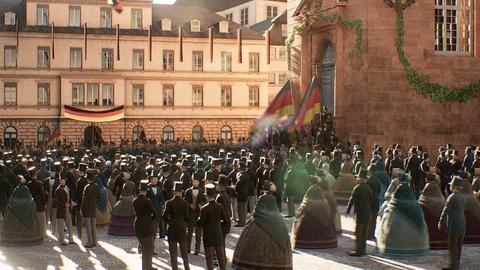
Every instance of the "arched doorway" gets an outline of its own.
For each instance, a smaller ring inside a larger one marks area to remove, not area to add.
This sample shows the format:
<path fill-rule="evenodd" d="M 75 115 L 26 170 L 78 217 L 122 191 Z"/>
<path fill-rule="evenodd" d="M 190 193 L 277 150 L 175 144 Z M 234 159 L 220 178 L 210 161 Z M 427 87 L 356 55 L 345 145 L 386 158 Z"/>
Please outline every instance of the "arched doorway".
<path fill-rule="evenodd" d="M 16 147 L 17 141 L 17 131 L 15 127 L 11 126 L 7 127 L 6 127 L 4 131 L 4 144 L 7 149 L 12 149 Z"/>
<path fill-rule="evenodd" d="M 100 146 L 103 141 L 102 136 L 102 130 L 98 126 L 92 125 L 85 128 L 84 133 L 84 143 L 85 147 L 98 146 Z"/>
<path fill-rule="evenodd" d="M 328 43 L 322 55 L 321 68 L 322 95 L 322 107 L 327 107 L 329 112 L 334 113 L 335 83 L 335 51 L 333 45 L 330 43 Z"/>

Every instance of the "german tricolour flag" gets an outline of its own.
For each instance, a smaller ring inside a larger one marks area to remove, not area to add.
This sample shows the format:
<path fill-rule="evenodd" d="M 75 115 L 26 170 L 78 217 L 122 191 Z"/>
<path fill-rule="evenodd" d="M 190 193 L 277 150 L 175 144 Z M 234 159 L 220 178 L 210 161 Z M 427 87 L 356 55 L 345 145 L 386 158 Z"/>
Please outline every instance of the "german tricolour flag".
<path fill-rule="evenodd" d="M 265 112 L 256 122 L 256 127 L 265 127 L 269 126 L 275 122 L 282 117 L 294 114 L 293 107 L 293 103 L 291 90 L 290 85 L 290 81 L 287 81 L 272 102 Z"/>
<path fill-rule="evenodd" d="M 107 0 L 107 3 L 112 6 L 113 6 L 116 11 L 120 13 L 121 11 L 122 13 L 123 8 L 122 4 L 120 0 Z"/>
<path fill-rule="evenodd" d="M 119 120 L 124 118 L 125 111 L 124 106 L 120 106 L 109 110 L 101 111 L 90 111 L 77 108 L 71 106 L 65 105 L 64 108 L 64 116 L 67 118 L 79 121 L 86 122 L 91 122 L 96 123 L 103 122 L 107 122 Z"/>
<path fill-rule="evenodd" d="M 58 127 L 51 133 L 46 142 L 47 145 L 50 145 L 61 140 L 61 130 L 60 126 L 56 126 Z"/>
<path fill-rule="evenodd" d="M 300 129 L 304 125 L 308 123 L 313 119 L 315 114 L 321 113 L 321 97 L 318 85 L 317 78 L 313 77 L 308 89 L 307 90 L 302 103 L 296 115 L 295 120 L 295 128 Z"/>

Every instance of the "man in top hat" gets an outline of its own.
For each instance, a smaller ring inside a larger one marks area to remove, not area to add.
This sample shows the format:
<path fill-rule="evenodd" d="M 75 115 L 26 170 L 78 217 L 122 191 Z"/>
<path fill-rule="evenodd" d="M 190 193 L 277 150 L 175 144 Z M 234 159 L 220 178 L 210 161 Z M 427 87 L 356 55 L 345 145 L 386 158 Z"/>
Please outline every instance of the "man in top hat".
<path fill-rule="evenodd" d="M 187 240 L 187 225 L 189 222 L 189 204 L 182 198 L 183 186 L 183 182 L 174 182 L 174 197 L 168 201 L 167 201 L 164 213 L 163 214 L 163 218 L 168 225 L 167 232 L 171 264 L 172 270 L 178 270 L 178 264 L 177 259 L 178 253 L 178 246 L 179 246 L 184 265 L 184 269 L 189 270 L 189 266 Z"/>
<path fill-rule="evenodd" d="M 227 192 L 227 188 L 229 187 L 230 183 L 227 175 L 220 175 L 218 179 L 218 184 L 216 185 L 216 189 L 217 193 L 216 202 L 222 205 L 224 208 L 227 214 L 231 219 L 232 215 L 230 204 L 230 198 Z"/>
<path fill-rule="evenodd" d="M 285 172 L 282 160 L 278 157 L 275 157 L 273 161 L 273 168 L 269 171 L 269 175 L 268 180 L 274 184 L 277 188 L 276 192 L 272 194 L 275 198 L 277 203 L 277 206 L 281 214 L 282 204 L 282 197 Z"/>
<path fill-rule="evenodd" d="M 49 177 L 44 180 L 43 184 L 45 192 L 46 200 L 46 206 L 47 224 L 49 221 L 51 226 L 50 228 L 52 233 L 55 234 L 56 230 L 56 224 L 57 207 L 55 201 L 55 192 L 58 186 L 59 182 L 59 181 L 55 176 L 55 172 L 50 172 L 50 173 Z"/>
<path fill-rule="evenodd" d="M 202 158 L 197 158 L 196 161 L 195 170 L 192 176 L 192 178 L 198 180 L 199 182 L 199 186 L 203 188 L 204 186 L 204 182 L 206 171 L 205 173 L 204 166 L 205 168 L 204 159 Z"/>
<path fill-rule="evenodd" d="M 236 179 L 235 191 L 237 195 L 237 202 L 238 224 L 234 225 L 237 227 L 242 227 L 246 225 L 247 206 L 248 198 L 248 187 L 249 179 L 250 175 L 248 173 L 246 169 L 246 165 L 244 161 L 239 161 L 239 170 L 236 175 L 237 181 Z"/>
<path fill-rule="evenodd" d="M 390 176 L 392 175 L 393 169 L 397 168 L 403 170 L 404 170 L 404 163 L 401 157 L 400 156 L 401 154 L 400 149 L 394 149 L 393 152 L 393 157 L 390 163 L 390 165 L 387 171 L 388 171 Z"/>
<path fill-rule="evenodd" d="M 372 191 L 370 187 L 366 182 L 368 177 L 367 170 L 361 167 L 359 174 L 357 176 L 357 184 L 354 188 L 350 197 L 347 207 L 346 214 L 348 215 L 353 207 L 355 208 L 355 212 L 356 218 L 355 217 L 356 225 L 355 231 L 356 239 L 356 250 L 349 253 L 350 256 L 357 256 L 357 257 L 366 255 L 366 244 L 367 232 L 370 220 L 371 215 L 371 211 Z"/>
<path fill-rule="evenodd" d="M 444 194 L 448 193 L 448 182 L 452 174 L 452 170 L 451 165 L 446 156 L 446 155 L 445 151 L 440 151 L 435 166 L 440 176 L 441 191 Z"/>
<path fill-rule="evenodd" d="M 70 213 L 70 208 L 72 207 L 72 203 L 69 190 L 66 186 L 66 179 L 60 179 L 58 188 L 56 189 L 54 197 L 55 198 L 55 202 L 57 209 L 56 213 L 58 236 L 59 234 L 58 240 L 61 245 L 68 245 L 65 241 L 65 233 L 64 235 L 65 226 L 66 224 L 69 238 L 69 243 L 72 244 L 74 243 L 73 236 L 73 227 L 71 218 Z"/>
<path fill-rule="evenodd" d="M 162 186 L 163 190 L 163 196 L 166 202 L 174 197 L 174 191 L 173 193 L 174 185 L 174 181 L 172 177 L 171 172 L 170 165 L 167 163 L 165 163 L 161 165 L 161 175 L 159 180 Z"/>
<path fill-rule="evenodd" d="M 367 233 L 367 239 L 374 239 L 375 232 L 378 214 L 380 206 L 380 193 L 382 189 L 381 187 L 381 183 L 376 174 L 375 176 L 377 163 L 373 163 L 367 168 L 368 172 L 368 177 L 366 183 L 371 188 L 372 194 L 370 204 L 370 219 L 368 228 Z"/>
<path fill-rule="evenodd" d="M 480 168 L 480 151 L 478 150 L 476 150 L 474 154 L 474 159 L 472 165 L 473 170 L 478 169 L 476 168 Z"/>
<path fill-rule="evenodd" d="M 209 270 L 214 270 L 214 255 L 216 255 L 221 270 L 226 270 L 225 240 L 225 236 L 230 232 L 230 219 L 223 206 L 215 201 L 215 187 L 212 183 L 205 186 L 206 190 L 206 195 L 208 202 L 206 205 L 201 208 L 198 224 L 203 230 L 203 238 L 205 253 L 207 268 Z"/>
<path fill-rule="evenodd" d="M 83 216 L 81 213 L 81 209 L 83 198 L 83 193 L 85 188 L 88 184 L 87 174 L 88 166 L 86 163 L 80 163 L 79 168 L 77 173 L 78 177 L 76 184 L 75 193 L 74 200 L 76 204 L 75 211 L 76 222 L 75 223 L 77 230 L 77 234 L 80 239 L 82 238 L 83 233 L 83 225 L 84 223 Z"/>
<path fill-rule="evenodd" d="M 256 172 L 257 168 L 256 167 L 251 159 L 247 159 L 246 162 L 247 171 L 248 175 L 249 176 L 247 185 L 248 197 L 248 207 L 250 211 L 251 214 L 255 208 L 257 196 L 256 198 L 256 189 L 255 191 L 257 178 L 256 176 Z"/>
<path fill-rule="evenodd" d="M 146 194 L 147 198 L 151 200 L 153 208 L 155 212 L 155 217 L 153 225 L 154 225 L 154 242 L 156 241 L 156 237 L 158 232 L 161 227 L 162 221 L 161 216 L 165 202 L 163 195 L 163 193 L 160 185 L 159 184 L 159 180 L 157 176 L 150 176 L 149 178 L 149 182 L 147 192 Z M 154 252 L 155 256 L 156 252 Z"/>
<path fill-rule="evenodd" d="M 207 171 L 205 178 L 206 181 L 210 181 L 212 183 L 218 181 L 218 178 L 221 172 L 223 161 L 222 159 L 218 158 L 212 158 L 211 163 L 212 168 L 211 169 Z"/>
<path fill-rule="evenodd" d="M 470 173 L 470 174 L 474 174 L 473 164 L 474 158 L 473 152 L 471 146 L 467 146 L 465 149 L 465 156 L 463 160 L 462 166 L 463 170 L 464 170 Z"/>
<path fill-rule="evenodd" d="M 135 215 L 134 227 L 136 236 L 141 246 L 142 250 L 142 270 L 149 270 L 156 269 L 152 267 L 152 259 L 154 251 L 154 240 L 153 220 L 155 217 L 155 212 L 153 208 L 152 203 L 146 196 L 147 191 L 149 182 L 145 180 L 140 181 L 139 195 L 133 200 L 133 204 Z"/>
<path fill-rule="evenodd" d="M 232 215 L 233 220 L 238 220 L 238 211 L 237 213 L 238 205 L 238 196 L 235 187 L 237 183 L 237 179 L 238 181 L 237 175 L 240 171 L 239 166 L 240 168 L 240 166 L 239 162 L 241 161 L 237 158 L 232 161 L 233 169 L 229 172 L 228 176 L 229 182 L 230 182 L 228 187 L 227 188 L 227 192 L 229 196 L 230 200 L 230 204 Z"/>
<path fill-rule="evenodd" d="M 409 184 L 417 198 L 419 197 L 423 187 L 423 181 L 424 177 L 421 171 L 420 164 L 421 163 L 417 155 L 417 149 L 416 147 L 412 147 L 409 151 L 408 153 L 408 157 L 405 163 L 405 172 L 410 174 L 411 175 L 411 179 Z"/>
<path fill-rule="evenodd" d="M 35 167 L 31 167 L 28 169 L 30 176 L 31 181 L 26 184 L 29 189 L 35 202 L 38 216 L 40 224 L 40 229 L 43 237 L 47 237 L 46 230 L 46 214 L 45 212 L 46 208 L 46 204 L 44 187 L 42 182 L 38 181 L 37 176 L 38 172 L 36 172 Z"/>
<path fill-rule="evenodd" d="M 423 152 L 425 153 L 422 153 L 422 161 L 420 165 L 421 170 L 423 175 L 425 175 L 430 172 L 430 161 L 429 154 L 427 152 Z"/>
<path fill-rule="evenodd" d="M 462 162 L 459 155 L 459 151 L 457 150 L 453 150 L 452 153 L 452 159 L 450 160 L 452 171 L 454 175 L 458 175 L 458 172 L 461 171 L 462 171 Z"/>
<path fill-rule="evenodd" d="M 449 262 L 449 267 L 444 269 L 460 269 L 460 265 L 462 245 L 466 229 L 466 224 L 465 215 L 467 200 L 461 192 L 463 186 L 462 179 L 457 176 L 451 181 L 450 186 L 452 192 L 448 197 L 445 203 L 438 225 L 438 228 L 441 232 L 447 226 L 448 240 Z"/>
<path fill-rule="evenodd" d="M 189 204 L 190 210 L 189 209 L 190 216 L 188 226 L 187 242 L 188 250 L 190 253 L 193 234 L 195 230 L 195 249 L 194 254 L 198 255 L 200 251 L 200 248 L 202 233 L 201 227 L 196 224 L 200 214 L 200 210 L 203 205 L 207 203 L 206 198 L 202 188 L 199 187 L 200 183 L 199 179 L 192 178 L 192 187 L 188 188 L 185 192 L 184 199 Z"/>
<path fill-rule="evenodd" d="M 95 178 L 98 173 L 97 169 L 88 169 L 86 177 L 88 183 L 85 187 L 83 193 L 80 207 L 83 220 L 85 224 L 87 235 L 88 240 L 86 245 L 83 245 L 87 248 L 92 248 L 97 245 L 96 232 L 96 218 L 97 200 L 101 197 L 100 189 L 95 182 Z"/>

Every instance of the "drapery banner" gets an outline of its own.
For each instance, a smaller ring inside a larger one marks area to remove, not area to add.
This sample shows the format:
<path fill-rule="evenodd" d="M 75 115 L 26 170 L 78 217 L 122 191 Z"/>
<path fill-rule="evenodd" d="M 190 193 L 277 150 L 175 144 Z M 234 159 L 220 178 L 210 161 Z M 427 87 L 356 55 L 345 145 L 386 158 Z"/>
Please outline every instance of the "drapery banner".
<path fill-rule="evenodd" d="M 101 122 L 109 122 L 118 120 L 123 119 L 125 114 L 125 110 L 123 105 L 109 110 L 101 111 L 89 111 L 66 105 L 64 107 L 64 116 L 70 119 L 86 122 L 100 123 Z"/>

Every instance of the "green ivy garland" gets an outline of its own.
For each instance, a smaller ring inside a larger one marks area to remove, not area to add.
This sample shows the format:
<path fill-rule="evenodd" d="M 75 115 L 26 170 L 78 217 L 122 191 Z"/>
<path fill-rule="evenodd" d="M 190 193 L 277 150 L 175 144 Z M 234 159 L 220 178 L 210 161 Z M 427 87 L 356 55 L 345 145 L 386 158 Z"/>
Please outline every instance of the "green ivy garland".
<path fill-rule="evenodd" d="M 295 26 L 293 30 L 290 34 L 286 41 L 286 47 L 287 61 L 288 69 L 291 70 L 291 48 L 297 34 L 302 32 L 305 29 L 306 25 L 312 25 L 313 23 L 321 21 L 331 23 L 337 23 L 341 26 L 348 29 L 355 29 L 356 33 L 356 45 L 355 54 L 357 58 L 361 58 L 363 53 L 363 44 L 362 40 L 363 36 L 363 24 L 362 20 L 356 20 L 350 21 L 346 20 L 337 12 L 327 17 L 320 9 L 322 5 L 323 0 L 319 0 L 317 5 L 316 12 L 310 15 L 308 11 L 304 15 L 304 22 L 301 24 Z M 314 0 L 308 0 L 306 3 L 306 9 L 310 10 Z"/>
<path fill-rule="evenodd" d="M 396 15 L 395 43 L 399 59 L 404 68 L 405 75 L 411 87 L 419 94 L 425 95 L 434 102 L 466 102 L 475 98 L 480 91 L 480 83 L 476 82 L 470 84 L 464 87 L 449 88 L 449 87 L 436 83 L 431 82 L 431 79 L 426 75 L 414 69 L 408 60 L 404 51 L 404 34 L 405 36 L 403 10 L 413 4 L 415 0 L 408 0 L 404 3 L 399 0 L 385 0 L 386 4 L 395 9 Z"/>

